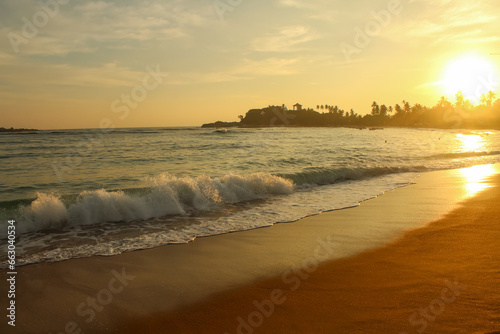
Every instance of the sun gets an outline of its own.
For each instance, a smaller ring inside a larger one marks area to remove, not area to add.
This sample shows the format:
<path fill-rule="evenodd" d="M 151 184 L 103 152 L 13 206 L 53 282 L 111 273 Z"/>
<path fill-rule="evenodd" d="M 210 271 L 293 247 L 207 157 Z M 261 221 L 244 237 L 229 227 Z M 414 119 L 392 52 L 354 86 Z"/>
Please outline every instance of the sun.
<path fill-rule="evenodd" d="M 441 82 L 444 91 L 447 96 L 453 98 L 458 91 L 462 91 L 465 98 L 469 100 L 472 104 L 479 104 L 481 100 L 481 95 L 486 94 L 490 91 L 497 92 L 499 82 L 498 68 L 489 60 L 477 55 L 467 55 L 454 60 L 449 63 L 444 72 Z"/>

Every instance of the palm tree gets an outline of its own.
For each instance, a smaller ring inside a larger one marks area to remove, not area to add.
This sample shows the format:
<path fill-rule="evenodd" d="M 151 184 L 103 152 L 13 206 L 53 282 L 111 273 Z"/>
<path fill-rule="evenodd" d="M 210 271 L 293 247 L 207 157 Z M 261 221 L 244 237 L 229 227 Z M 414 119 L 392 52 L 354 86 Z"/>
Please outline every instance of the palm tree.
<path fill-rule="evenodd" d="M 451 104 L 443 95 L 438 103 L 439 106 L 443 108 L 447 108 L 451 106 Z"/>
<path fill-rule="evenodd" d="M 371 114 L 375 116 L 375 115 L 379 115 L 380 113 L 380 109 L 377 103 L 376 102 L 375 100 L 372 105 L 372 109 Z"/>
<path fill-rule="evenodd" d="M 464 95 L 462 91 L 458 91 L 455 96 L 456 103 L 455 104 L 456 107 L 464 107 L 465 105 L 465 99 Z"/>
<path fill-rule="evenodd" d="M 486 106 L 491 107 L 495 99 L 496 95 L 493 91 L 489 91 L 487 94 L 483 94 L 481 97 L 481 103 L 485 104 Z"/>
<path fill-rule="evenodd" d="M 404 110 L 407 114 L 408 113 L 411 111 L 410 103 L 404 100 L 403 101 Z"/>
<path fill-rule="evenodd" d="M 388 109 L 386 105 L 385 104 L 381 106 L 380 107 L 380 111 L 379 111 L 381 116 L 383 117 L 387 116 Z"/>

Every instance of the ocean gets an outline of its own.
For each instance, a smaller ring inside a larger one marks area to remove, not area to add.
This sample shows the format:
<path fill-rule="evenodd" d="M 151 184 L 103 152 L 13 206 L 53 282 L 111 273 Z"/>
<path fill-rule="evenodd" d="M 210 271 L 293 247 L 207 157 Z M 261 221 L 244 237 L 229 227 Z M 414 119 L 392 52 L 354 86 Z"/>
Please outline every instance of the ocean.
<path fill-rule="evenodd" d="M 277 127 L 257 129 L 230 128 L 225 132 L 199 128 L 127 128 L 104 132 L 96 129 L 72 130 L 52 130 L 0 134 L 0 239 L 7 241 L 8 220 L 16 220 L 16 260 L 19 265 L 101 255 L 111 255 L 170 244 L 190 242 L 197 238 L 264 227 L 293 221 L 323 212 L 358 206 L 361 202 L 393 189 L 411 184 L 421 173 L 500 162 L 500 131 L 480 131 L 389 128 L 375 131 L 346 128 L 293 128 Z M 0 251 L 0 267 L 7 267 L 6 248 Z"/>

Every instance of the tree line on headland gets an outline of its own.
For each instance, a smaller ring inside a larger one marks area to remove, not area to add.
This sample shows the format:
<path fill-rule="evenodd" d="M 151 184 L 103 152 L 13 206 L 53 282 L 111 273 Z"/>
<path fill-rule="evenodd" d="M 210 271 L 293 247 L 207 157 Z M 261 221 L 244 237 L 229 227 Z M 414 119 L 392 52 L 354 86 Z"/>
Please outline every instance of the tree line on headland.
<path fill-rule="evenodd" d="M 285 105 L 279 106 L 270 106 L 260 109 L 251 109 L 244 115 L 239 116 L 240 122 L 219 122 L 204 124 L 203 127 L 275 127 L 279 126 L 302 127 L 412 127 L 439 128 L 500 129 L 500 100 L 496 98 L 495 93 L 491 92 L 482 96 L 480 105 L 473 105 L 464 96 L 463 92 L 458 92 L 455 97 L 454 104 L 443 96 L 434 107 L 427 107 L 420 104 L 411 105 L 407 100 L 393 106 L 380 105 L 375 101 L 371 106 L 371 113 L 362 116 L 352 110 L 346 111 L 332 105 L 317 105 L 316 110 L 311 108 L 303 108 L 299 105 L 294 106 L 294 110 L 289 110 Z"/>
<path fill-rule="evenodd" d="M 0 127 L 0 132 L 25 132 L 40 131 L 36 129 L 32 129 L 18 128 L 17 129 L 12 127 L 10 128 L 8 128 Z"/>

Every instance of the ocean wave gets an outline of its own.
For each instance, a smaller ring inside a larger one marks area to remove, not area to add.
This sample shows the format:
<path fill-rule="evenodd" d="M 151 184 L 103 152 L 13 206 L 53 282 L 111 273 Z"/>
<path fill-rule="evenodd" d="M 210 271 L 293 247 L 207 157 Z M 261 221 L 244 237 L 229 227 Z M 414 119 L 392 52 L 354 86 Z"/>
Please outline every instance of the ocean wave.
<path fill-rule="evenodd" d="M 22 233 L 112 222 L 131 222 L 169 216 L 183 216 L 190 212 L 205 212 L 227 204 L 253 201 L 279 195 L 288 195 L 294 192 L 295 188 L 306 188 L 349 181 L 363 180 L 391 174 L 410 172 L 420 172 L 427 171 L 425 166 L 411 167 L 334 168 L 307 168 L 301 172 L 290 174 L 279 174 L 257 173 L 246 175 L 229 174 L 222 177 L 199 176 L 195 177 L 177 177 L 166 173 L 146 180 L 146 187 L 118 190 L 98 190 L 86 191 L 73 195 L 63 195 L 38 192 L 35 199 L 23 199 L 0 203 L 0 207 L 7 210 L 15 210 L 16 219 L 19 223 L 18 231 Z M 0 230 L 0 239 L 5 236 Z"/>
<path fill-rule="evenodd" d="M 33 135 L 40 134 L 40 132 L 23 131 L 21 132 L 0 132 L 0 136 L 3 135 L 7 136 L 24 135 Z"/>
<path fill-rule="evenodd" d="M 143 131 L 139 130 L 121 130 L 113 129 L 115 130 L 111 131 L 112 133 L 117 134 L 156 134 L 161 133 L 160 131 L 146 130 Z"/>
<path fill-rule="evenodd" d="M 42 193 L 37 193 L 37 198 L 28 205 L 20 206 L 18 212 L 18 232 L 23 233 L 52 229 L 58 229 L 69 226 L 90 225 L 108 222 L 127 222 L 139 220 L 144 220 L 172 215 L 185 215 L 187 211 L 193 210 L 200 211 L 208 211 L 224 204 L 244 202 L 293 193 L 294 185 L 292 181 L 281 177 L 265 173 L 255 173 L 246 176 L 231 174 L 218 178 L 206 176 L 178 178 L 169 174 L 164 174 L 148 180 L 150 187 L 141 195 L 127 193 L 123 191 L 107 191 L 103 189 L 99 190 L 82 192 L 73 203 L 67 203 L 58 195 Z"/>
<path fill-rule="evenodd" d="M 424 172 L 430 170 L 424 166 L 413 166 L 411 167 L 383 167 L 349 168 L 308 168 L 302 172 L 290 174 L 277 174 L 280 176 L 291 180 L 298 186 L 325 185 L 334 184 L 339 182 L 361 180 L 391 174 L 413 172 Z"/>
<path fill-rule="evenodd" d="M 76 132 L 77 131 L 44 131 L 43 134 L 70 134 L 81 133 L 80 131 Z"/>
<path fill-rule="evenodd" d="M 287 174 L 256 173 L 247 175 L 228 174 L 221 177 L 200 176 L 196 177 L 177 177 L 166 173 L 146 180 L 145 187 L 121 190 L 101 190 L 84 191 L 79 194 L 69 195 L 62 195 L 46 193 L 37 193 L 35 200 L 23 199 L 0 203 L 0 208 L 15 213 L 15 217 L 19 224 L 18 231 L 22 233 L 112 222 L 125 222 L 140 221 L 169 216 L 182 216 L 194 212 L 206 212 L 233 203 L 247 202 L 259 199 L 265 199 L 278 195 L 288 195 L 293 193 L 295 189 L 307 189 L 349 181 L 360 181 L 393 174 L 410 173 L 420 173 L 448 167 L 434 168 L 418 165 L 416 166 L 398 167 L 378 166 L 374 167 L 344 168 L 309 167 L 299 172 Z M 0 230 L 0 238 L 5 237 L 5 232 Z"/>
<path fill-rule="evenodd" d="M 482 157 L 500 155 L 500 151 L 480 151 L 478 152 L 465 152 L 447 153 L 437 154 L 426 157 L 426 159 L 432 160 L 439 159 L 461 159 L 465 158 Z"/>
<path fill-rule="evenodd" d="M 188 127 L 184 128 L 158 128 L 158 130 L 165 131 L 196 131 L 203 130 L 202 128 L 198 127 Z"/>

